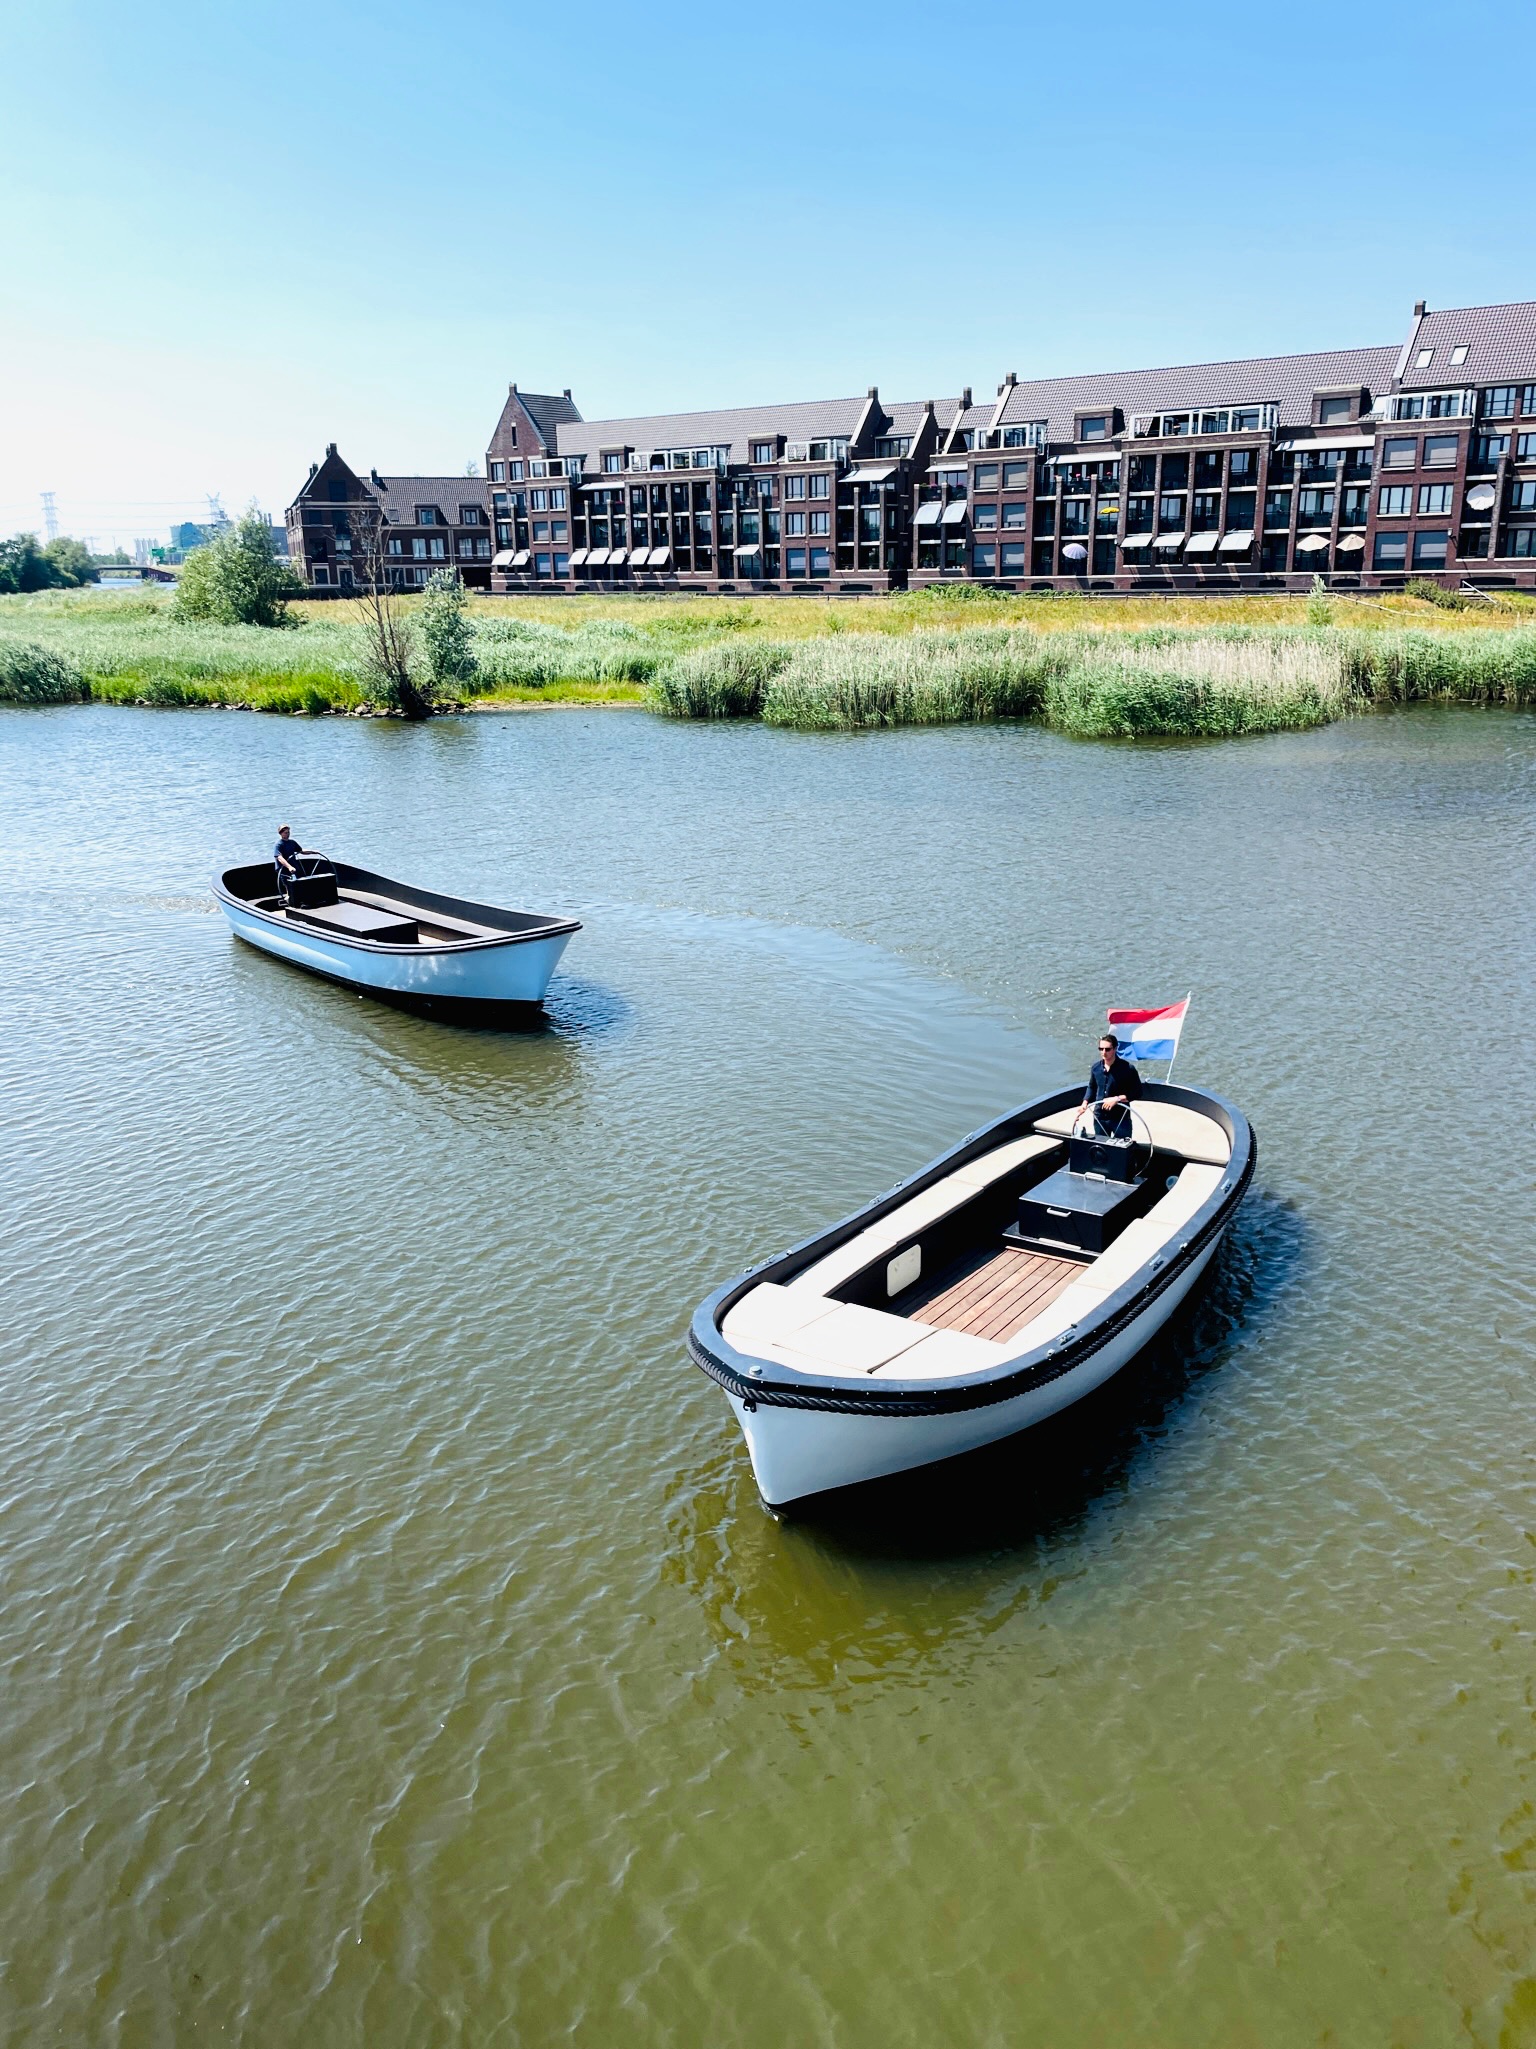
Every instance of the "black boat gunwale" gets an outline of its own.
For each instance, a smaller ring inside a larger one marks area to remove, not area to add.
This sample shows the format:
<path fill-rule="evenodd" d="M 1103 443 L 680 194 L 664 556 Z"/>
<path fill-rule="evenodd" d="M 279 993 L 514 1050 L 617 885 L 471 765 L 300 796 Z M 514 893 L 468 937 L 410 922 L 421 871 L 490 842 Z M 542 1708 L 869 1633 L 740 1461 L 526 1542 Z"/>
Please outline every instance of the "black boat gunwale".
<path fill-rule="evenodd" d="M 1181 1106 L 1212 1117 L 1229 1138 L 1230 1154 L 1222 1182 L 1180 1228 L 1179 1242 L 1158 1268 L 1140 1267 L 1089 1314 L 1087 1321 L 1015 1358 L 944 1382 L 903 1383 L 895 1375 L 874 1385 L 801 1370 L 781 1363 L 768 1367 L 732 1346 L 719 1330 L 725 1314 L 751 1287 L 787 1281 L 903 1203 L 974 1159 L 1032 1131 L 1038 1120 L 1078 1104 L 1081 1087 L 1063 1089 L 1002 1115 L 868 1205 L 758 1265 L 713 1292 L 696 1310 L 686 1337 L 695 1364 L 730 1394 L 745 1403 L 888 1417 L 924 1417 L 986 1407 L 1012 1399 L 1079 1367 L 1141 1316 L 1220 1237 L 1246 1192 L 1256 1167 L 1256 1140 L 1244 1113 L 1213 1092 L 1151 1081 L 1142 1084 L 1145 1099 Z"/>
<path fill-rule="evenodd" d="M 275 894 L 272 863 L 264 862 L 226 869 L 214 879 L 213 892 L 220 900 L 283 931 L 302 930 L 333 945 L 351 948 L 369 954 L 417 957 L 503 947 L 580 931 L 580 920 L 519 912 L 435 893 L 338 861 L 332 863 L 339 887 L 383 895 L 408 908 L 502 928 L 487 935 L 409 943 L 378 941 L 332 929 L 318 930 L 301 926 L 240 892 L 243 885 L 256 889 L 261 897 L 270 898 Z M 517 920 L 515 927 L 501 923 L 507 920 Z"/>

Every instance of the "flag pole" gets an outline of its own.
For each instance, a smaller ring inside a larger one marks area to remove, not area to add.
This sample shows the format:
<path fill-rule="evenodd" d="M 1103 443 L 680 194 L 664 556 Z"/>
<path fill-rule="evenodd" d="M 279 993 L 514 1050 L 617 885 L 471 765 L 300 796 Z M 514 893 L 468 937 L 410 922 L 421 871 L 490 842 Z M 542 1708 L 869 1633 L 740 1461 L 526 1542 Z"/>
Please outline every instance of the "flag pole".
<path fill-rule="evenodd" d="M 1179 1040 L 1176 1040 L 1174 1054 L 1170 1059 L 1167 1072 L 1165 1076 L 1165 1083 L 1171 1083 L 1171 1077 L 1178 1050 Z M 1180 1041 L 1182 1034 L 1182 1024 L 1187 1021 L 1187 1007 L 1192 998 L 1192 989 L 1187 995 L 1185 1001 L 1185 1010 L 1180 1025 Z"/>

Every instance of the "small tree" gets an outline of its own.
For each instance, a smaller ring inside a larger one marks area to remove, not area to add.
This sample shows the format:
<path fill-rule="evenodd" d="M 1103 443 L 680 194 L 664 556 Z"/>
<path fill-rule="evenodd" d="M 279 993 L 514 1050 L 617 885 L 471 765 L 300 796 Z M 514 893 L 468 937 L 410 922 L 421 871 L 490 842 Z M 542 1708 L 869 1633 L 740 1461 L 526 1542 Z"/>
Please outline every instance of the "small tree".
<path fill-rule="evenodd" d="M 82 542 L 74 538 L 62 536 L 49 542 L 43 550 L 54 583 L 60 587 L 79 587 L 96 581 L 97 562 Z"/>
<path fill-rule="evenodd" d="M 1308 623 L 1312 625 L 1327 625 L 1333 620 L 1333 605 L 1321 574 L 1314 574 L 1307 602 L 1306 614 Z"/>
<path fill-rule="evenodd" d="M 427 720 L 435 710 L 433 683 L 430 674 L 424 684 L 415 676 L 415 636 L 396 589 L 391 582 L 385 550 L 384 517 L 381 505 L 373 497 L 351 501 L 348 508 L 354 563 L 362 578 L 360 599 L 366 643 L 364 682 L 370 693 L 391 710 L 410 720 Z"/>
<path fill-rule="evenodd" d="M 0 543 L 0 592 L 14 593 L 36 591 L 52 587 L 55 580 L 49 563 L 34 534 L 22 533 Z"/>
<path fill-rule="evenodd" d="M 437 690 L 445 690 L 472 682 L 476 673 L 473 626 L 467 613 L 465 589 L 456 571 L 445 569 L 433 572 L 426 585 L 420 615 L 421 634 L 425 647 L 429 678 Z"/>
<path fill-rule="evenodd" d="M 269 524 L 252 504 L 236 523 L 187 555 L 178 582 L 174 608 L 181 617 L 276 628 L 287 623 L 286 598 L 300 593 L 303 588 L 289 564 L 276 555 Z"/>

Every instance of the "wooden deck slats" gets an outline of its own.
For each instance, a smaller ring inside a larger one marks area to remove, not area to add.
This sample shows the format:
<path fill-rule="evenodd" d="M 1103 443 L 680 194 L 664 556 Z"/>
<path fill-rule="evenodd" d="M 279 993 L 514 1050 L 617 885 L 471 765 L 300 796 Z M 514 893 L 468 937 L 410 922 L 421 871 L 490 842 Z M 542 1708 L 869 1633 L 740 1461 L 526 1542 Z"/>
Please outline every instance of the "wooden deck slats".
<path fill-rule="evenodd" d="M 918 1287 L 892 1308 L 926 1323 L 1001 1342 L 1011 1337 L 1085 1271 L 1080 1263 L 1009 1247 L 938 1275 L 935 1287 Z"/>

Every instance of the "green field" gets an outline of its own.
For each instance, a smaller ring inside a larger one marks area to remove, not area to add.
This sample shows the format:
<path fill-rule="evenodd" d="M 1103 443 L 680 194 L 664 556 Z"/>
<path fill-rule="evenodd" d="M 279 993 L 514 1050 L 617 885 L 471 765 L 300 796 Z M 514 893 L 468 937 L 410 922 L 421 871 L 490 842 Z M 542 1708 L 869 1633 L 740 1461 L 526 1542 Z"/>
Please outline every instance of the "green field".
<path fill-rule="evenodd" d="M 1536 702 L 1536 599 L 1515 596 L 1453 608 L 1404 594 L 1380 597 L 1101 600 L 952 590 L 856 600 L 599 597 L 472 600 L 477 678 L 459 697 L 465 709 L 579 702 L 637 703 L 677 717 L 751 717 L 808 730 L 1029 717 L 1079 737 L 1234 733 L 1316 725 L 1380 703 L 1421 699 L 1525 705 Z M 0 697 L 29 703 L 85 699 L 148 705 L 217 705 L 313 715 L 369 712 L 363 628 L 352 603 L 296 603 L 283 630 L 196 624 L 175 618 L 167 591 L 51 593 L 0 598 Z"/>

